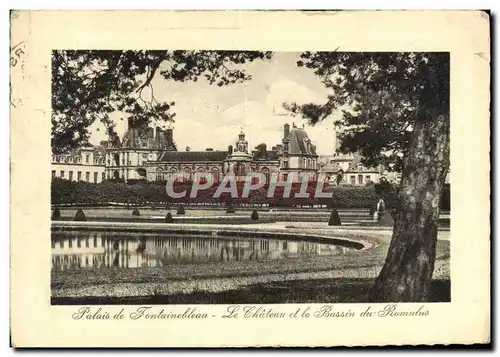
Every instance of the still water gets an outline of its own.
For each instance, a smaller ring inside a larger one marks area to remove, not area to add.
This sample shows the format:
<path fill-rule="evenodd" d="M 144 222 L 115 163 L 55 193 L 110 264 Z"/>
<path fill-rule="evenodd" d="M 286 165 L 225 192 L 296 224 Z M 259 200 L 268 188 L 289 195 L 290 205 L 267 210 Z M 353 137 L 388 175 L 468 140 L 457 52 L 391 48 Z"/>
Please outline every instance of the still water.
<path fill-rule="evenodd" d="M 52 232 L 52 270 L 74 270 L 96 268 L 107 268 L 111 267 L 120 268 L 160 267 L 175 264 L 254 260 L 266 260 L 297 259 L 314 256 L 349 254 L 353 249 L 340 246 L 308 242 L 275 240 L 271 239 L 216 237 L 208 236 L 170 235 L 96 232 L 87 231 L 83 232 Z"/>

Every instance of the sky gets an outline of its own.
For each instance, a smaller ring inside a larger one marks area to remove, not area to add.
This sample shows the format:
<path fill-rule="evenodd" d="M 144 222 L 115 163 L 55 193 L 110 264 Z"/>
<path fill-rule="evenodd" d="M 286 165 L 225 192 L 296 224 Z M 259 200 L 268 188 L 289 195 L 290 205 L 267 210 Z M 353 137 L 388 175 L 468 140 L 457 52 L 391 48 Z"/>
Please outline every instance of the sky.
<path fill-rule="evenodd" d="M 329 92 L 310 69 L 295 66 L 300 53 L 292 52 L 275 53 L 271 60 L 252 62 L 246 66 L 246 71 L 253 77 L 250 81 L 221 87 L 209 84 L 204 80 L 193 82 L 181 82 L 167 81 L 157 75 L 153 81 L 154 94 L 158 101 L 174 101 L 175 105 L 172 109 L 176 114 L 174 127 L 174 139 L 180 152 L 189 146 L 192 151 L 210 148 L 217 150 L 227 150 L 228 145 L 234 144 L 241 129 L 245 132 L 250 150 L 261 143 L 265 143 L 269 149 L 273 146 L 281 143 L 284 122 L 302 127 L 303 123 L 312 143 L 316 145 L 318 154 L 330 155 L 334 150 L 334 130 L 333 123 L 340 114 L 334 113 L 324 121 L 313 126 L 308 126 L 306 121 L 299 117 L 291 117 L 282 107 L 283 102 L 312 103 L 325 103 Z M 90 126 L 92 144 L 98 145 L 101 140 L 106 140 L 105 129 L 99 121 Z M 113 118 L 117 124 L 116 130 L 121 138 L 126 130 L 126 119 L 121 120 L 121 113 L 116 113 Z M 151 95 L 144 90 L 143 97 Z"/>

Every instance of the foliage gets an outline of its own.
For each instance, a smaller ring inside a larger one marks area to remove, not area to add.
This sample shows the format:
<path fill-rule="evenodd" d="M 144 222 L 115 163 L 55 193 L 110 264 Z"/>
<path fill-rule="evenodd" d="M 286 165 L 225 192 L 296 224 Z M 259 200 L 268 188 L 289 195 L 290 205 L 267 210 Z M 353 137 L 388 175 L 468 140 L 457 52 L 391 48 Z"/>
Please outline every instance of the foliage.
<path fill-rule="evenodd" d="M 182 204 L 180 205 L 179 206 L 177 210 L 177 214 L 179 215 L 183 215 L 185 214 L 185 210 L 183 205 Z"/>
<path fill-rule="evenodd" d="M 83 210 L 82 209 L 78 209 L 75 215 L 74 220 L 75 221 L 86 221 L 86 217 Z"/>
<path fill-rule="evenodd" d="M 203 78 L 211 84 L 222 86 L 252 79 L 245 71 L 245 63 L 271 58 L 272 52 L 246 51 L 196 51 L 176 50 L 172 51 L 156 50 L 55 50 L 52 54 L 52 148 L 55 153 L 73 149 L 88 143 L 89 137 L 88 127 L 98 119 L 105 125 L 109 138 L 116 143 L 119 139 L 114 129 L 116 125 L 110 117 L 111 113 L 120 112 L 135 125 L 140 126 L 152 120 L 160 124 L 174 120 L 175 114 L 171 110 L 175 103 L 167 101 L 158 101 L 154 95 L 153 80 L 157 75 L 166 80 L 181 82 L 194 81 Z"/>
<path fill-rule="evenodd" d="M 56 205 L 65 204 L 70 204 L 94 206 L 112 203 L 119 203 L 137 205 L 148 203 L 165 204 L 165 209 L 169 210 L 174 203 L 190 204 L 199 202 L 218 205 L 224 204 L 228 197 L 223 195 L 218 199 L 212 197 L 216 189 L 200 190 L 198 197 L 189 198 L 190 184 L 183 184 L 176 187 L 175 191 L 187 190 L 187 197 L 179 199 L 173 199 L 166 194 L 164 185 L 151 182 L 144 182 L 131 185 L 106 181 L 97 184 L 82 182 L 74 182 L 57 178 L 52 180 L 51 192 L 52 204 Z M 292 207 L 296 205 L 304 205 L 319 204 L 339 208 L 370 208 L 378 201 L 379 196 L 384 199 L 387 209 L 393 209 L 391 197 L 396 197 L 396 192 L 388 191 L 382 196 L 377 195 L 375 185 L 368 187 L 333 186 L 325 188 L 324 192 L 332 192 L 333 198 L 283 198 L 283 190 L 277 188 L 275 197 L 267 198 L 267 187 L 251 191 L 248 198 L 236 198 L 232 204 L 267 204 L 271 207 Z M 442 203 L 442 209 L 449 210 L 449 188 L 443 192 Z M 291 192 L 297 192 L 297 187 Z"/>
<path fill-rule="evenodd" d="M 331 213 L 328 224 L 330 226 L 340 226 L 341 224 L 341 220 L 338 212 L 336 208 L 334 208 Z"/>
<path fill-rule="evenodd" d="M 53 220 L 60 219 L 61 217 L 61 213 L 58 207 L 56 206 L 53 211 L 51 219 Z"/>
<path fill-rule="evenodd" d="M 407 52 L 383 52 L 377 53 L 355 52 L 304 52 L 297 64 L 311 69 L 331 91 L 325 103 L 321 105 L 311 104 L 284 103 L 285 108 L 295 113 L 300 113 L 313 124 L 325 119 L 336 110 L 342 110 L 343 116 L 337 125 L 344 130 L 339 134 L 341 141 L 340 151 L 344 153 L 359 152 L 363 157 L 362 161 L 364 165 L 374 167 L 381 164 L 392 170 L 403 171 L 403 156 L 407 152 L 414 127 L 417 122 L 436 119 L 438 114 L 449 113 L 449 54 L 445 52 L 434 53 L 426 52 L 411 53 Z M 443 120 L 449 120 L 447 115 Z"/>
<path fill-rule="evenodd" d="M 394 221 L 390 212 L 383 212 L 385 213 L 381 213 L 379 217 L 378 224 L 384 226 L 388 226 L 392 227 L 394 225 Z"/>
<path fill-rule="evenodd" d="M 169 212 L 168 212 L 165 218 L 165 223 L 174 223 L 174 220 L 171 213 Z"/>
<path fill-rule="evenodd" d="M 132 215 L 135 216 L 140 216 L 140 210 L 139 212 L 138 208 L 134 208 L 132 212 Z"/>
<path fill-rule="evenodd" d="M 254 220 L 258 220 L 259 218 L 258 212 L 255 210 L 253 210 L 251 215 L 251 219 Z"/>

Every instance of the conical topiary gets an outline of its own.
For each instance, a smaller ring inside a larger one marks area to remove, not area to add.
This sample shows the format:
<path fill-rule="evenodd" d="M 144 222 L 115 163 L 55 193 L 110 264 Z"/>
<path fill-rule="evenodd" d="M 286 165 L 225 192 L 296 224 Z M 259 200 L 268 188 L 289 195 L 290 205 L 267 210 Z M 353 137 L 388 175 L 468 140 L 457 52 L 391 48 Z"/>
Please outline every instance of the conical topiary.
<path fill-rule="evenodd" d="M 376 204 L 372 204 L 370 207 L 369 215 L 372 219 L 376 210 Z"/>
<path fill-rule="evenodd" d="M 174 223 L 174 221 L 171 213 L 169 212 L 168 212 L 165 218 L 165 223 Z"/>
<path fill-rule="evenodd" d="M 334 208 L 332 211 L 328 224 L 330 226 L 340 226 L 341 224 L 341 220 L 338 212 L 337 209 Z"/>
<path fill-rule="evenodd" d="M 140 216 L 140 212 L 137 207 L 133 209 L 132 214 L 132 215 L 136 216 Z"/>
<path fill-rule="evenodd" d="M 253 210 L 251 215 L 251 219 L 254 220 L 258 220 L 259 218 L 258 212 L 255 210 Z"/>
<path fill-rule="evenodd" d="M 177 210 L 177 214 L 179 215 L 183 215 L 185 214 L 185 210 L 182 204 L 180 205 L 179 206 Z"/>
<path fill-rule="evenodd" d="M 391 226 L 391 228 L 394 224 L 394 221 L 390 213 L 390 212 L 387 211 L 383 213 L 380 216 L 378 221 L 379 225 L 386 226 Z"/>
<path fill-rule="evenodd" d="M 58 207 L 56 206 L 54 209 L 53 214 L 52 212 L 52 217 L 50 217 L 54 220 L 55 219 L 60 219 L 61 217 L 61 213 Z"/>
<path fill-rule="evenodd" d="M 230 213 L 235 213 L 235 207 L 231 204 L 227 207 L 226 212 L 227 213 L 232 214 Z"/>
<path fill-rule="evenodd" d="M 79 208 L 75 215 L 74 220 L 75 221 L 86 221 L 86 217 L 83 210 Z"/>

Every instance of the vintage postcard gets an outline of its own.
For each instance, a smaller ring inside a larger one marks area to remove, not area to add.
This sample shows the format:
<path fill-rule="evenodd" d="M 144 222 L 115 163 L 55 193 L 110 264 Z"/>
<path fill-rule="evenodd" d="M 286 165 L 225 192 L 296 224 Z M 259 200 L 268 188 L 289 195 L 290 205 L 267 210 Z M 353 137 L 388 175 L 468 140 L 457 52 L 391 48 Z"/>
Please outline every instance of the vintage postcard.
<path fill-rule="evenodd" d="M 489 14 L 479 11 L 178 11 L 12 11 L 11 16 L 11 339 L 15 347 L 152 347 L 374 346 L 490 343 L 490 147 L 490 61 Z"/>

